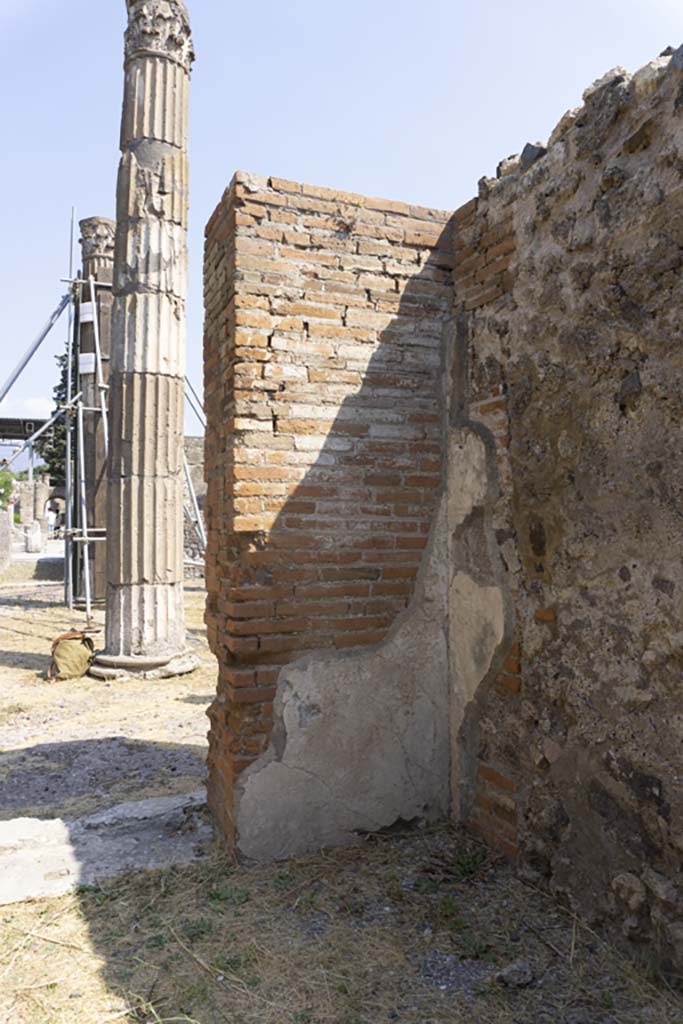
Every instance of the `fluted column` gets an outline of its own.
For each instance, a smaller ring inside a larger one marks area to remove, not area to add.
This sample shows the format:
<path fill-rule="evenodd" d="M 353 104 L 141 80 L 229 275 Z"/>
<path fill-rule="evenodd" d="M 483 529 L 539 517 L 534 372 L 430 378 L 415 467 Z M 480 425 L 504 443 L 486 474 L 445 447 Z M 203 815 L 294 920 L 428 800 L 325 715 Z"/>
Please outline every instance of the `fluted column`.
<path fill-rule="evenodd" d="M 89 528 L 105 528 L 107 516 L 107 487 L 104 433 L 101 415 L 89 412 L 84 415 L 87 510 Z M 95 281 L 112 285 L 113 275 L 116 222 L 105 217 L 92 217 L 80 221 L 82 264 L 82 274 L 86 281 L 92 276 Z M 94 323 L 83 322 L 80 331 L 80 353 L 87 358 L 80 361 L 80 383 L 85 406 L 91 409 L 99 407 L 100 399 L 94 358 L 95 348 Z M 96 289 L 103 383 L 108 385 L 109 375 L 112 294 L 110 289 Z M 92 597 L 103 602 L 106 596 L 107 575 L 106 570 L 106 543 L 98 542 L 91 545 L 91 567 Z M 90 290 L 86 285 L 83 291 L 83 302 L 91 302 Z"/>
<path fill-rule="evenodd" d="M 110 386 L 110 452 L 108 482 L 106 654 L 99 659 L 104 668 L 150 671 L 166 666 L 169 671 L 185 671 L 194 665 L 186 660 L 183 603 L 183 409 L 186 335 L 188 163 L 187 151 L 189 73 L 194 56 L 187 10 L 181 0 L 127 0 L 129 20 L 125 48 L 125 84 L 121 136 L 121 159 L 118 182 Z"/>

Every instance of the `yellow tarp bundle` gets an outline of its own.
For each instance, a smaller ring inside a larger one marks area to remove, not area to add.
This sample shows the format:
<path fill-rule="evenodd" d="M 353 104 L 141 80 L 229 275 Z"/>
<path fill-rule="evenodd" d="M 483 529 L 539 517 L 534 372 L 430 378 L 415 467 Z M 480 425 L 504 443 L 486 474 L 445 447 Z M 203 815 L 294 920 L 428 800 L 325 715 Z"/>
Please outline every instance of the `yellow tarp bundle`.
<path fill-rule="evenodd" d="M 82 678 L 88 671 L 94 659 L 95 648 L 92 639 L 82 632 L 70 632 L 56 638 L 52 645 L 52 662 L 48 674 L 48 678 L 60 681 Z"/>

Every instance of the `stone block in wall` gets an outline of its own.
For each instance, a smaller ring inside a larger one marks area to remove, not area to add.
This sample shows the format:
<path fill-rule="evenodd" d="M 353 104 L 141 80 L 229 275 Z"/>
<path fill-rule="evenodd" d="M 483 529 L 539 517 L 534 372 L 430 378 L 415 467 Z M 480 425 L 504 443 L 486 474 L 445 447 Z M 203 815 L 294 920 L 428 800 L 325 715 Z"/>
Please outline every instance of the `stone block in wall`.
<path fill-rule="evenodd" d="M 44 551 L 46 540 L 40 523 L 34 521 L 24 527 L 24 537 L 25 551 L 28 553 L 38 554 Z"/>

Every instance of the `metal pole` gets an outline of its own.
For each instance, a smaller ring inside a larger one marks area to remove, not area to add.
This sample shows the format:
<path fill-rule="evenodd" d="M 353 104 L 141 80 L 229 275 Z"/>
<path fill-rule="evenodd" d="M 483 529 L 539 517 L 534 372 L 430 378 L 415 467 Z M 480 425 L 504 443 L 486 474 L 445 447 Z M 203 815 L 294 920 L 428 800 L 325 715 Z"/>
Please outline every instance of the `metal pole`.
<path fill-rule="evenodd" d="M 89 282 L 79 277 L 69 278 L 60 279 L 61 283 L 65 283 L 73 285 L 81 285 L 88 284 Z M 95 287 L 98 289 L 112 290 L 113 286 L 111 283 L 100 281 L 95 281 Z"/>
<path fill-rule="evenodd" d="M 186 375 L 185 380 L 186 384 L 189 388 L 192 395 L 204 415 L 203 403 L 198 395 L 191 382 Z"/>
<path fill-rule="evenodd" d="M 83 572 L 85 593 L 87 624 L 91 626 L 92 614 L 90 570 L 90 547 L 88 530 L 86 490 L 84 440 L 83 417 L 83 405 L 79 401 L 77 409 L 78 455 L 78 466 L 82 539 L 83 561 Z"/>
<path fill-rule="evenodd" d="M 94 279 L 92 274 L 89 279 L 90 289 L 90 296 L 93 309 L 93 323 L 97 378 L 102 418 L 104 452 L 105 460 L 108 456 L 108 420 L 106 400 L 107 388 L 104 382 L 100 341 L 99 324 L 99 316 Z"/>
<path fill-rule="evenodd" d="M 28 446 L 29 461 L 28 476 L 28 482 L 33 484 L 34 478 L 34 451 L 33 444 L 29 443 Z"/>
<path fill-rule="evenodd" d="M 65 593 L 65 603 L 69 609 L 73 609 L 73 544 L 71 532 L 73 527 L 73 491 L 72 468 L 72 439 L 71 406 L 66 412 L 65 429 L 65 521 L 64 525 Z M 69 306 L 67 344 L 67 403 L 71 403 L 74 329 L 74 289 L 72 285 L 70 290 L 71 300 Z M 75 229 L 76 208 L 72 205 L 69 246 L 69 278 L 73 276 L 74 269 Z"/>
<path fill-rule="evenodd" d="M 65 406 L 59 410 L 55 414 L 18 449 L 7 462 L 7 467 L 13 463 L 24 451 L 38 439 L 62 416 L 68 413 L 70 407 Z M 79 393 L 74 399 L 72 404 L 80 400 L 82 393 Z"/>
<path fill-rule="evenodd" d="M 185 398 L 187 402 L 203 429 L 206 429 L 206 421 L 204 417 L 203 412 L 198 411 L 189 393 L 186 390 L 185 394 Z"/>
<path fill-rule="evenodd" d="M 186 457 L 184 455 L 183 459 L 185 475 L 188 489 L 193 508 L 197 530 L 202 548 L 205 553 L 207 544 L 207 538 L 197 499 L 188 464 Z"/>
<path fill-rule="evenodd" d="M 59 304 L 47 323 L 42 330 L 6 383 L 0 392 L 0 402 L 2 402 L 16 381 L 39 348 L 49 333 L 52 328 L 57 322 L 71 300 L 71 294 L 69 291 L 61 300 Z"/>

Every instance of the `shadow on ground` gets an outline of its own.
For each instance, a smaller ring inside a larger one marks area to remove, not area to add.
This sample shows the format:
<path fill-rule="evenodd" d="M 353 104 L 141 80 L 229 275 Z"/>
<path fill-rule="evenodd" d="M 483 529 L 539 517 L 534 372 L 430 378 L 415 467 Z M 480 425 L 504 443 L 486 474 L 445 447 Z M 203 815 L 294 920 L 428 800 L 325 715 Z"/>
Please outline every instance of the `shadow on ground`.
<path fill-rule="evenodd" d="M 16 607 L 20 602 L 22 609 L 46 609 L 55 607 L 55 599 L 46 598 L 35 595 L 26 596 L 22 592 L 20 595 L 18 590 L 7 589 L 5 590 L 0 590 L 0 608 L 11 608 Z"/>
<path fill-rule="evenodd" d="M 47 679 L 47 673 L 51 663 L 51 656 L 32 652 L 8 651 L 0 651 L 0 667 L 15 668 L 35 673 L 43 679 Z M 21 631 L 12 631 L 18 634 Z"/>
<path fill-rule="evenodd" d="M 30 557 L 12 560 L 2 577 L 2 582 L 57 582 L 64 579 L 64 561 L 63 557 L 43 556 L 36 556 L 34 560 Z"/>
<path fill-rule="evenodd" d="M 123 736 L 39 745 L 22 749 L 0 752 L 0 822 L 22 817 L 70 820 L 129 801 L 194 791 L 205 784 L 206 747 L 142 741 Z"/>

